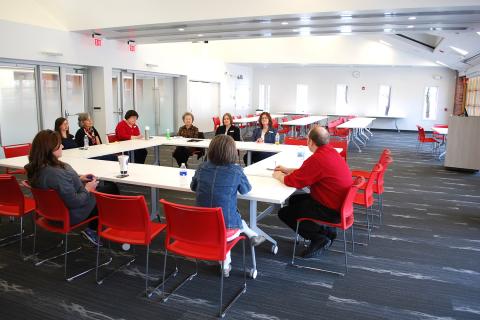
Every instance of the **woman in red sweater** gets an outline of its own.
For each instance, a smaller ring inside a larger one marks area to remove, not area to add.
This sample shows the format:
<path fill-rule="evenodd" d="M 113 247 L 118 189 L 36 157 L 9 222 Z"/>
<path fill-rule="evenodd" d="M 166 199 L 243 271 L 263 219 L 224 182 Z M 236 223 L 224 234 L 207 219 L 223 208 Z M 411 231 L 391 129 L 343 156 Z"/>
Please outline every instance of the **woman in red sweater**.
<path fill-rule="evenodd" d="M 128 110 L 125 115 L 125 119 L 119 122 L 116 127 L 115 132 L 116 136 L 119 141 L 138 139 L 142 139 L 143 137 L 138 126 L 136 122 L 139 116 L 135 110 Z M 148 153 L 146 149 L 135 149 L 134 152 L 134 162 L 144 164 L 147 154 Z"/>

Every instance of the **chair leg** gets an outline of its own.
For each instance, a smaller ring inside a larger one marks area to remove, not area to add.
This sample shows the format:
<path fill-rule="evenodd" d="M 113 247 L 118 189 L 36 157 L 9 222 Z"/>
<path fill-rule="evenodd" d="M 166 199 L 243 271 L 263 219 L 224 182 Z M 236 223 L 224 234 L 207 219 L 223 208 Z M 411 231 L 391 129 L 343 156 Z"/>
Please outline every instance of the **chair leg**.
<path fill-rule="evenodd" d="M 345 230 L 343 230 L 344 246 L 345 262 L 345 273 L 349 272 L 348 271 L 348 267 L 347 254 L 347 249 L 346 234 Z"/>
<path fill-rule="evenodd" d="M 222 261 L 221 264 L 221 274 L 220 291 L 220 296 L 219 313 L 219 317 L 223 318 L 224 317 L 223 310 L 223 289 L 224 275 L 223 271 L 224 267 L 224 261 Z"/>
<path fill-rule="evenodd" d="M 299 221 L 297 221 L 296 231 L 294 243 L 292 258 L 291 263 L 293 266 L 295 263 L 295 258 L 296 248 L 298 237 Z"/>
<path fill-rule="evenodd" d="M 148 287 L 149 269 L 149 244 L 147 244 L 146 257 L 146 270 L 145 275 L 146 273 L 145 280 L 145 291 L 147 298 L 149 295 L 148 291 Z"/>
<path fill-rule="evenodd" d="M 352 224 L 351 229 L 352 245 L 352 255 L 354 252 L 354 243 L 355 245 L 354 236 L 354 228 Z"/>

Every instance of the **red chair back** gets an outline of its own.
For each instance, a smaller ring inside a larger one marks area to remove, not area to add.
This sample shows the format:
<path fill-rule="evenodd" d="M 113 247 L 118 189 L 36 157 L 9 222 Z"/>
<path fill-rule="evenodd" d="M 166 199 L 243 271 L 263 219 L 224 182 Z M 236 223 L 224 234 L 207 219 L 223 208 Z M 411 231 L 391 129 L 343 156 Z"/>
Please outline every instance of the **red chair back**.
<path fill-rule="evenodd" d="M 10 158 L 22 156 L 25 156 L 29 154 L 31 148 L 31 144 L 30 143 L 26 143 L 24 144 L 20 144 L 4 146 L 3 147 L 5 158 Z"/>
<path fill-rule="evenodd" d="M 31 190 L 36 203 L 36 209 L 35 222 L 50 231 L 67 233 L 70 229 L 70 218 L 68 209 L 56 191 L 52 189 L 42 189 L 31 187 Z M 64 226 L 59 227 L 42 222 L 43 218 L 50 221 L 62 222 Z"/>
<path fill-rule="evenodd" d="M 109 133 L 108 135 L 107 133 L 107 138 L 109 143 L 117 142 L 118 140 L 118 139 L 115 133 Z"/>
<path fill-rule="evenodd" d="M 342 204 L 340 212 L 341 222 L 340 220 L 341 228 L 344 230 L 350 227 L 354 222 L 354 209 L 353 202 L 356 195 L 359 189 L 364 185 L 365 181 L 365 177 L 357 177 L 356 179 L 350 188 Z"/>
<path fill-rule="evenodd" d="M 418 125 L 417 124 L 418 134 L 418 139 L 421 143 L 422 142 L 425 140 L 425 133 L 424 128 Z"/>
<path fill-rule="evenodd" d="M 272 118 L 272 126 L 274 129 L 278 129 L 279 125 L 278 121 L 279 120 Z"/>
<path fill-rule="evenodd" d="M 217 128 L 221 125 L 220 118 L 216 116 L 212 117 L 212 118 L 214 125 L 214 130 L 215 132 Z"/>
<path fill-rule="evenodd" d="M 19 216 L 24 214 L 25 210 L 25 201 L 24 196 L 18 184 L 17 180 L 14 176 L 7 174 L 0 174 L 0 215 L 11 216 Z"/>
<path fill-rule="evenodd" d="M 375 185 L 374 186 L 374 192 L 378 194 L 383 194 L 384 190 L 384 175 L 389 166 L 393 161 L 392 157 L 387 156 L 385 157 L 384 157 L 380 163 L 382 166 L 382 171 L 378 173 L 377 181 Z"/>
<path fill-rule="evenodd" d="M 306 146 L 307 144 L 307 139 L 303 138 L 285 137 L 284 142 L 284 144 L 289 145 L 297 145 Z"/>
<path fill-rule="evenodd" d="M 176 204 L 161 199 L 160 201 L 163 205 L 167 223 L 167 233 L 165 241 L 166 250 L 173 249 L 176 241 L 186 244 L 195 245 L 209 248 L 209 256 L 220 261 L 225 259 L 226 253 L 226 230 L 223 216 L 221 208 L 210 208 L 198 207 Z M 186 256 L 195 257 L 202 254 L 193 250 Z"/>
<path fill-rule="evenodd" d="M 248 118 L 256 116 L 253 114 L 247 114 L 247 116 Z"/>
<path fill-rule="evenodd" d="M 96 200 L 98 211 L 98 233 L 100 236 L 104 229 L 111 228 L 124 231 L 125 233 L 130 232 L 145 232 L 145 244 L 149 244 L 151 240 L 150 233 L 150 218 L 147 205 L 144 196 L 136 196 L 116 195 L 103 193 L 95 191 L 94 193 Z"/>
<path fill-rule="evenodd" d="M 10 158 L 22 156 L 28 156 L 31 148 L 31 144 L 29 143 L 26 143 L 22 144 L 18 144 L 14 145 L 2 146 L 5 156 L 5 158 Z M 21 169 L 14 170 L 7 168 L 6 171 L 7 174 L 25 174 L 25 170 Z"/>
<path fill-rule="evenodd" d="M 383 170 L 383 166 L 382 165 L 377 163 L 374 167 L 366 183 L 364 191 L 364 201 L 367 207 L 369 207 L 372 205 L 374 200 L 373 195 L 373 191 L 374 193 L 373 187 L 375 183 L 378 178 L 379 173 Z"/>
<path fill-rule="evenodd" d="M 340 154 L 345 161 L 347 161 L 348 147 L 348 141 L 344 139 L 338 139 L 340 140 L 335 139 L 331 139 L 329 144 L 334 148 L 342 148 L 342 150 L 340 153 Z"/>

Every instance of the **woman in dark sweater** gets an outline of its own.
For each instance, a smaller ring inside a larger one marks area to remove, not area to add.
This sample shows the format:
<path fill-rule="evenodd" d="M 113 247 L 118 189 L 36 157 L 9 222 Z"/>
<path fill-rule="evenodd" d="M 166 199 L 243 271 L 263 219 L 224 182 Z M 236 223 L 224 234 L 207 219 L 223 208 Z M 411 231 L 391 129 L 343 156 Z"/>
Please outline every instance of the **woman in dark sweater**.
<path fill-rule="evenodd" d="M 61 138 L 61 142 L 63 146 L 63 149 L 71 149 L 79 147 L 74 139 L 74 137 L 69 131 L 69 124 L 67 119 L 62 117 L 55 119 L 55 121 L 54 130 L 60 134 Z"/>
<path fill-rule="evenodd" d="M 88 135 L 89 146 L 102 144 L 102 141 L 97 130 L 93 126 L 93 121 L 88 113 L 80 113 L 78 116 L 78 126 L 80 127 L 77 131 L 75 135 L 75 141 L 78 146 L 84 146 L 84 137 Z"/>
<path fill-rule="evenodd" d="M 214 135 L 218 135 L 222 134 L 231 136 L 235 141 L 241 141 L 240 133 L 240 129 L 234 125 L 233 124 L 233 119 L 230 113 L 225 113 L 223 116 L 223 125 L 219 126 L 216 131 Z"/>

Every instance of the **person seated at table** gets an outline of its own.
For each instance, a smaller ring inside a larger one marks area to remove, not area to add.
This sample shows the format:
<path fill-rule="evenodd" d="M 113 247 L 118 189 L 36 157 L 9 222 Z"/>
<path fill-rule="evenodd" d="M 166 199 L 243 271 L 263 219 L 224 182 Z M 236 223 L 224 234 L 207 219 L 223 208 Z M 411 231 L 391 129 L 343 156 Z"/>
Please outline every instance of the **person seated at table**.
<path fill-rule="evenodd" d="M 208 150 L 208 161 L 202 163 L 196 171 L 190 186 L 192 191 L 196 191 L 196 205 L 202 207 L 221 207 L 223 214 L 226 228 L 234 232 L 226 241 L 231 241 L 239 236 L 242 231 L 250 240 L 252 246 L 256 246 L 263 242 L 266 238 L 258 235 L 254 230 L 250 229 L 239 213 L 237 206 L 237 193 L 244 194 L 248 193 L 252 188 L 247 177 L 244 173 L 242 167 L 236 165 L 237 153 L 235 142 L 232 137 L 225 135 L 219 135 L 214 137 L 210 143 Z M 228 252 L 224 264 L 223 274 L 227 278 L 231 269 L 231 259 L 230 252 Z"/>
<path fill-rule="evenodd" d="M 268 112 L 262 112 L 259 117 L 258 124 L 260 126 L 254 129 L 252 137 L 252 141 L 259 143 L 275 143 L 275 138 L 277 130 L 273 128 L 273 122 L 271 117 Z M 251 152 L 251 164 L 260 161 L 269 157 L 275 154 L 270 152 Z M 243 158 L 246 165 L 247 165 L 247 158 L 248 154 L 245 154 Z"/>
<path fill-rule="evenodd" d="M 308 135 L 307 146 L 313 154 L 305 161 L 299 169 L 294 169 L 277 166 L 273 173 L 273 177 L 288 186 L 300 189 L 310 187 L 310 193 L 301 193 L 292 195 L 288 200 L 288 204 L 278 211 L 278 217 L 293 230 L 296 230 L 298 218 L 313 218 L 335 223 L 340 222 L 340 209 L 352 183 L 351 173 L 348 165 L 339 154 L 329 143 L 329 133 L 324 127 L 316 126 L 311 129 Z M 310 221 L 302 221 L 298 230 L 300 235 L 305 239 L 310 240 L 310 244 L 302 254 L 303 258 L 311 258 L 317 256 L 330 246 L 336 237 L 336 228 L 322 226 Z"/>
<path fill-rule="evenodd" d="M 182 118 L 184 125 L 179 128 L 177 135 L 186 138 L 192 138 L 203 139 L 204 137 L 203 133 L 199 132 L 198 128 L 193 125 L 194 118 L 193 113 L 187 112 L 183 114 Z M 179 146 L 174 150 L 173 155 L 179 167 L 180 167 L 183 162 L 187 166 L 187 162 L 189 157 L 196 153 L 197 159 L 201 158 L 205 153 L 204 149 L 199 148 L 185 147 Z"/>
<path fill-rule="evenodd" d="M 125 114 L 124 119 L 117 124 L 115 131 L 118 140 L 121 141 L 138 139 L 142 139 L 143 137 L 137 124 L 137 121 L 139 117 L 138 113 L 134 110 L 128 110 Z M 148 153 L 148 151 L 144 148 L 140 149 L 134 149 L 134 162 L 137 163 L 144 164 Z"/>
<path fill-rule="evenodd" d="M 74 137 L 69 131 L 69 124 L 67 119 L 62 117 L 60 117 L 55 120 L 54 129 L 54 131 L 58 132 L 60 134 L 61 138 L 61 142 L 63 146 L 63 149 L 71 149 L 79 147 L 74 139 Z"/>
<path fill-rule="evenodd" d="M 218 135 L 222 134 L 231 136 L 235 141 L 241 141 L 240 133 L 240 129 L 233 124 L 233 118 L 231 114 L 226 112 L 223 116 L 223 125 L 219 126 L 216 131 L 214 135 Z"/>
<path fill-rule="evenodd" d="M 102 141 L 98 132 L 93 125 L 93 121 L 88 113 L 78 113 L 78 124 L 79 128 L 75 135 L 75 141 L 77 145 L 83 147 L 84 145 L 84 137 L 87 136 L 88 138 L 89 146 L 102 144 Z"/>
<path fill-rule="evenodd" d="M 118 189 L 115 184 L 100 185 L 96 177 L 92 174 L 88 174 L 79 176 L 75 170 L 70 165 L 59 160 L 62 155 L 62 151 L 63 147 L 60 134 L 51 130 L 42 130 L 36 134 L 33 140 L 29 156 L 29 162 L 25 167 L 29 183 L 33 187 L 43 189 L 51 189 L 55 190 L 63 201 L 65 205 L 69 210 L 70 221 L 71 225 L 77 224 L 91 217 L 98 215 L 95 198 L 91 192 L 96 190 L 107 193 L 118 194 Z M 96 245 L 97 243 L 97 220 L 93 220 L 89 225 L 82 233 L 89 241 Z"/>

